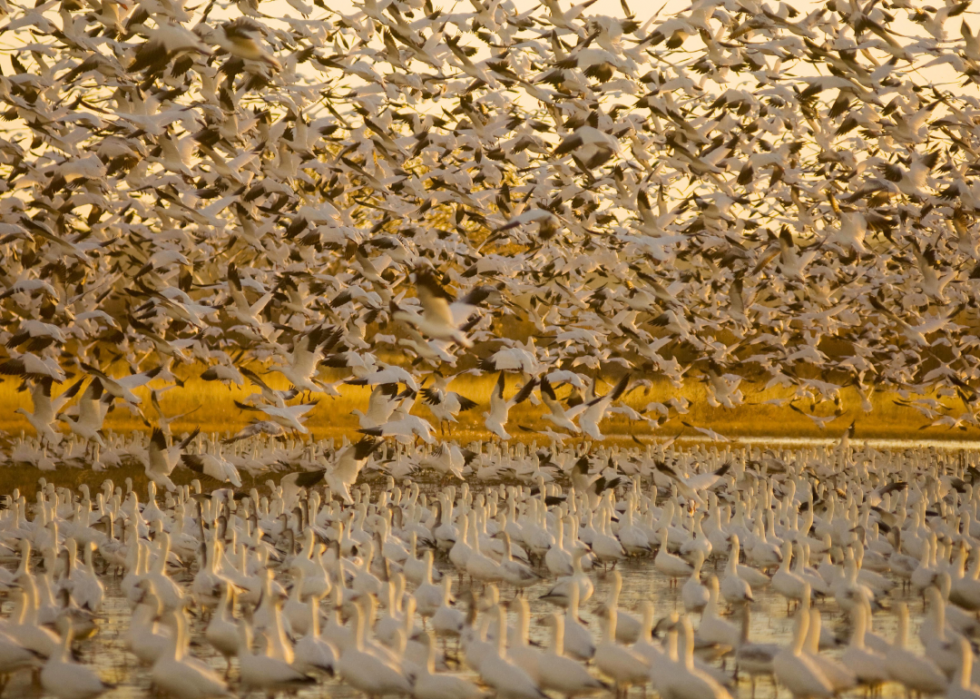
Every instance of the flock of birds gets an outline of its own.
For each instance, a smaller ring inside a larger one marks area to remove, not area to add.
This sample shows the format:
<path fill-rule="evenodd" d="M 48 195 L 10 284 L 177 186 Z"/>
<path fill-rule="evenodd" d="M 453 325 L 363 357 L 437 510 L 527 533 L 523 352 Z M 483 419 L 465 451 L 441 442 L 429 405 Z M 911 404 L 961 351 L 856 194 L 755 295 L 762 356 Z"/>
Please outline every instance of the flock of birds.
<path fill-rule="evenodd" d="M 894 390 L 931 425 L 965 429 L 978 424 L 978 261 L 976 157 L 980 50 L 969 4 L 835 1 L 801 12 L 791 3 L 750 0 L 698 0 L 678 13 L 637 17 L 624 2 L 621 16 L 593 14 L 592 1 L 518 8 L 512 0 L 476 0 L 441 8 L 429 0 L 362 0 L 348 14 L 319 1 L 291 0 L 274 11 L 255 0 L 186 4 L 179 0 L 48 0 L 28 7 L 6 0 L 0 4 L 0 101 L 6 123 L 0 143 L 0 339 L 5 347 L 0 373 L 22 377 L 35 396 L 34 427 L 53 443 L 65 425 L 91 445 L 110 403 L 140 410 L 140 385 L 180 385 L 189 374 L 233 386 L 258 385 L 263 393 L 247 406 L 264 430 L 302 429 L 316 395 L 334 395 L 340 381 L 425 388 L 447 420 L 470 404 L 442 388 L 457 372 L 516 374 L 549 405 L 556 435 L 597 434 L 595 376 L 704 382 L 710 404 L 728 409 L 754 400 L 742 381 L 785 391 L 771 402 L 798 410 L 822 426 L 844 415 L 843 388 L 859 391 L 867 411 L 877 390 Z M 431 436 L 432 429 L 400 410 L 394 427 L 366 412 L 364 428 L 402 438 Z M 635 424 L 658 428 L 685 408 L 656 403 L 641 411 L 619 405 Z M 504 440 L 506 410 L 515 400 L 496 394 L 486 426 Z M 58 413 L 71 378 L 85 378 L 70 417 Z M 296 394 L 270 390 L 261 372 L 280 373 Z"/>
<path fill-rule="evenodd" d="M 624 399 L 661 376 L 677 388 L 702 381 L 711 407 L 729 410 L 754 401 L 747 384 L 784 391 L 770 402 L 805 414 L 821 427 L 845 416 L 844 389 L 857 390 L 868 413 L 879 390 L 950 430 L 980 425 L 978 173 L 980 38 L 969 3 L 835 0 L 802 11 L 786 2 L 699 0 L 670 16 L 594 15 L 593 0 L 520 8 L 511 0 L 476 0 L 439 8 L 430 0 L 360 0 L 349 13 L 322 2 L 135 0 L 0 0 L 0 344 L 0 374 L 17 378 L 33 405 L 20 411 L 36 433 L 11 442 L 10 459 L 52 471 L 68 464 L 101 470 L 136 458 L 150 480 L 145 502 L 130 486 L 68 489 L 43 482 L 34 497 L 13 493 L 0 518 L 0 591 L 10 599 L 0 623 L 0 681 L 11 696 L 42 689 L 57 699 L 92 699 L 112 688 L 99 661 L 109 599 L 124 600 L 126 652 L 148 671 L 114 673 L 179 699 L 347 686 L 370 697 L 542 699 L 652 689 L 665 699 L 727 699 L 741 678 L 767 677 L 798 699 L 820 699 L 894 682 L 914 694 L 979 699 L 980 671 L 972 664 L 980 633 L 980 476 L 973 454 L 854 451 L 847 432 L 834 449 L 775 452 L 601 446 L 603 421 L 616 414 L 654 430 L 688 412 L 681 397 L 635 410 Z M 254 420 L 236 435 L 173 434 L 161 397 L 191 377 L 253 391 L 236 405 Z M 310 416 L 347 385 L 370 387 L 357 441 L 335 446 L 308 438 Z M 794 625 L 792 643 L 750 640 L 750 612 L 764 596 L 784 597 Z M 512 443 L 511 408 L 527 400 L 544 406 L 549 450 Z M 490 439 L 464 448 L 441 434 L 478 407 Z M 127 408 L 153 429 L 148 437 L 105 433 L 107 413 Z M 488 406 L 452 389 L 462 372 L 495 381 Z M 618 598 L 638 578 L 665 583 L 628 606 Z M 410 478 L 424 468 L 446 475 L 430 490 Z M 361 475 L 378 468 L 392 480 L 372 489 Z M 256 478 L 274 469 L 290 473 L 260 487 Z M 883 620 L 897 625 L 887 639 L 874 631 Z"/>
<path fill-rule="evenodd" d="M 202 492 L 200 481 L 161 494 L 151 481 L 145 497 L 108 479 L 94 492 L 42 482 L 34 498 L 13 492 L 0 515 L 0 587 L 7 599 L 0 625 L 0 686 L 7 696 L 22 696 L 41 689 L 54 699 L 93 699 L 115 688 L 110 680 L 180 699 L 321 692 L 441 699 L 544 699 L 654 691 L 665 699 L 729 699 L 741 686 L 767 680 L 796 699 L 829 699 L 854 689 L 874 693 L 894 684 L 917 696 L 980 698 L 980 671 L 973 661 L 980 634 L 980 478 L 976 455 L 920 449 L 899 453 L 841 447 L 783 452 L 697 449 L 663 454 L 668 461 L 650 475 L 608 479 L 602 474 L 619 453 L 569 460 L 563 482 L 471 488 L 467 482 L 424 490 L 417 484 L 358 485 L 341 497 L 331 484 L 286 479 L 263 490 Z M 792 639 L 751 639 L 750 612 L 761 607 L 776 621 L 784 599 L 793 624 Z M 917 643 L 910 643 L 911 622 L 922 610 Z M 882 622 L 896 630 L 880 636 Z"/>

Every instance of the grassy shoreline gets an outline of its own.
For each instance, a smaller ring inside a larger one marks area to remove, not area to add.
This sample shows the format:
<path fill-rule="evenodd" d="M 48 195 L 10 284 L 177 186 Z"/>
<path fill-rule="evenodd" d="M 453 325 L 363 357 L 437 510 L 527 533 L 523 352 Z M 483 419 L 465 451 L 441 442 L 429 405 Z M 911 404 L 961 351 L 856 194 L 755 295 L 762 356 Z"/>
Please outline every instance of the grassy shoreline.
<path fill-rule="evenodd" d="M 856 439 L 920 439 L 949 441 L 980 440 L 980 428 L 928 427 L 931 421 L 915 409 L 901 404 L 914 400 L 892 391 L 872 394 L 873 410 L 867 414 L 862 409 L 862 396 L 853 388 L 842 388 L 838 407 L 828 400 L 814 407 L 812 415 L 832 417 L 840 413 L 822 429 L 808 416 L 810 405 L 796 401 L 797 410 L 766 402 L 784 400 L 793 393 L 778 387 L 767 389 L 744 380 L 740 386 L 746 401 L 736 408 L 711 407 L 704 382 L 689 379 L 679 391 L 664 379 L 653 379 L 628 394 L 624 403 L 641 412 L 651 403 L 665 403 L 676 396 L 691 402 L 687 414 L 673 416 L 655 430 L 645 423 L 629 422 L 624 415 L 608 415 L 600 426 L 609 437 L 690 437 L 699 435 L 694 427 L 706 428 L 732 439 L 749 437 L 838 438 L 856 421 Z M 242 411 L 233 405 L 255 391 L 253 387 L 239 388 L 189 377 L 183 387 L 170 387 L 160 394 L 160 404 L 167 415 L 188 414 L 170 424 L 175 434 L 199 428 L 206 433 L 231 433 L 248 424 L 256 414 Z M 350 411 L 366 408 L 370 388 L 340 384 L 341 397 L 312 396 L 319 403 L 310 413 L 306 424 L 315 438 L 357 438 L 358 420 Z M 478 402 L 478 408 L 461 415 L 452 436 L 461 442 L 487 438 L 482 415 L 487 408 L 496 376 L 461 375 L 453 382 L 452 389 Z M 9 437 L 34 433 L 25 416 L 14 412 L 17 408 L 32 409 L 29 391 L 18 391 L 19 381 L 0 380 L 0 429 Z M 513 438 L 528 441 L 535 434 L 521 430 L 545 430 L 552 424 L 541 418 L 546 409 L 529 401 L 511 410 L 508 430 Z M 150 429 L 143 418 L 119 403 L 107 417 L 104 429 L 119 432 Z M 149 388 L 137 389 L 151 423 L 156 415 L 148 405 Z M 264 377 L 274 388 L 286 388 L 286 382 L 275 372 Z M 432 420 L 432 416 L 420 398 L 411 412 Z M 943 399 L 956 415 L 964 411 L 958 397 Z M 517 375 L 509 378 L 506 396 L 516 391 L 521 380 Z M 600 378 L 600 393 L 607 391 L 613 379 L 603 385 Z M 660 417 L 652 410 L 647 417 Z"/>

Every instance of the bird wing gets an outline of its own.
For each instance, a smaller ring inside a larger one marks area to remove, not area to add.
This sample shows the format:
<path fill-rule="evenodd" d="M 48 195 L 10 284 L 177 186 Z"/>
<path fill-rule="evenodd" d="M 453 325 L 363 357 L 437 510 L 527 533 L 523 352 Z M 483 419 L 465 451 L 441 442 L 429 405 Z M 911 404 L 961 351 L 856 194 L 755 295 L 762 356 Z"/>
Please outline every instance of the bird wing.
<path fill-rule="evenodd" d="M 452 327 L 456 327 L 449 305 L 453 300 L 452 296 L 447 293 L 431 273 L 423 273 L 418 275 L 416 284 L 419 301 L 422 306 L 424 315 Z"/>
<path fill-rule="evenodd" d="M 511 407 L 520 404 L 529 398 L 534 388 L 537 384 L 537 380 L 532 378 L 519 390 L 519 392 L 508 401 L 508 406 Z"/>

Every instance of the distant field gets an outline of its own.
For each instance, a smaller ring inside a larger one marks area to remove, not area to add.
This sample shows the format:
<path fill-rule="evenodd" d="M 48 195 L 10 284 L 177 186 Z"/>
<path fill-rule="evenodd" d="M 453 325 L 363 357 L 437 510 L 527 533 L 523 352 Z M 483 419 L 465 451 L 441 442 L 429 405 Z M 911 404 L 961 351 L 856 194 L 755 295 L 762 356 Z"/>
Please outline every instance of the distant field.
<path fill-rule="evenodd" d="M 861 410 L 861 397 L 853 388 L 842 389 L 842 413 L 821 431 L 808 416 L 784 406 L 766 405 L 765 401 L 787 397 L 787 391 L 780 389 L 759 392 L 748 382 L 741 386 L 747 403 L 735 409 L 713 408 L 708 403 L 704 383 L 690 381 L 678 392 L 665 380 L 654 379 L 628 395 L 626 403 L 640 412 L 653 402 L 663 403 L 678 395 L 692 402 L 688 414 L 669 420 L 654 432 L 646 423 L 629 424 L 623 415 L 610 416 L 601 424 L 609 444 L 636 446 L 631 434 L 646 444 L 651 438 L 702 437 L 696 430 L 683 424 L 709 429 L 734 440 L 754 437 L 839 438 L 856 418 L 856 438 L 959 440 L 980 440 L 980 430 L 974 427 L 965 430 L 936 427 L 919 429 L 928 422 L 918 411 L 895 403 L 908 400 L 887 392 L 872 396 L 874 410 L 868 415 Z M 12 493 L 15 488 L 32 498 L 40 477 L 72 488 L 84 483 L 95 490 L 108 476 L 120 486 L 129 478 L 138 493 L 146 493 L 146 478 L 139 464 L 97 473 L 87 468 L 61 468 L 51 473 L 10 462 L 10 448 L 22 434 L 33 434 L 28 421 L 14 412 L 17 407 L 31 408 L 29 392 L 17 392 L 18 381 L 0 381 L 0 428 L 7 438 L 0 443 L 6 468 L 0 469 L 0 495 Z M 198 428 L 206 433 L 233 433 L 252 419 L 233 405 L 255 389 L 233 389 L 194 378 L 201 370 L 190 369 L 184 388 L 171 388 L 161 395 L 161 405 L 168 416 L 194 411 L 171 425 L 175 435 Z M 306 422 L 315 438 L 356 439 L 358 423 L 351 410 L 366 407 L 369 389 L 340 385 L 341 397 L 313 396 L 319 403 Z M 496 377 L 464 375 L 455 380 L 453 389 L 481 404 L 479 408 L 461 416 L 452 438 L 462 443 L 489 437 L 481 421 Z M 508 430 L 515 441 L 548 444 L 547 437 L 519 428 L 544 429 L 551 424 L 540 418 L 545 408 L 528 402 L 512 410 Z M 106 429 L 118 432 L 149 429 L 140 416 L 119 405 L 108 417 Z M 172 478 L 177 484 L 188 483 L 197 475 L 179 467 Z M 282 473 L 245 480 L 245 487 L 261 486 L 270 478 L 277 481 Z M 817 407 L 815 415 L 834 415 L 834 405 L 828 401 Z M 273 387 L 287 387 L 279 375 L 272 373 L 265 377 Z M 412 411 L 426 418 L 432 417 L 420 400 Z M 516 390 L 521 379 L 514 375 L 508 384 L 507 396 Z M 946 403 L 963 412 L 956 399 L 945 398 Z M 206 490 L 219 484 L 204 480 Z M 140 393 L 147 403 L 148 389 Z M 600 384 L 600 394 L 609 388 Z M 566 387 L 558 395 L 568 394 Z"/>
<path fill-rule="evenodd" d="M 860 438 L 893 438 L 955 440 L 980 438 L 980 429 L 969 425 L 967 429 L 928 426 L 931 421 L 916 410 L 896 403 L 909 401 L 895 393 L 876 393 L 872 395 L 873 412 L 863 413 L 861 397 L 854 388 L 842 388 L 840 409 L 827 400 L 814 409 L 814 416 L 840 415 L 820 429 L 810 417 L 788 407 L 765 403 L 790 396 L 792 392 L 777 387 L 766 391 L 746 381 L 741 386 L 746 402 L 733 410 L 709 406 L 704 382 L 689 379 L 679 392 L 665 379 L 651 378 L 647 384 L 631 391 L 624 402 L 640 412 L 652 402 L 664 403 L 678 396 L 691 402 L 688 414 L 670 419 L 655 431 L 643 422 L 630 425 L 624 415 L 609 416 L 602 424 L 603 432 L 611 436 L 695 436 L 697 432 L 681 423 L 710 429 L 728 437 L 806 437 L 815 438 L 839 436 L 857 419 L 856 436 Z M 175 433 L 193 430 L 222 433 L 233 432 L 249 423 L 254 413 L 244 413 L 233 402 L 257 391 L 253 387 L 233 388 L 191 377 L 201 372 L 191 368 L 184 386 L 171 388 L 161 394 L 161 404 L 167 415 L 190 414 L 172 423 Z M 312 396 L 318 404 L 309 415 L 307 425 L 315 437 L 356 437 L 358 422 L 351 410 L 367 407 L 369 388 L 340 385 L 341 397 Z M 460 441 L 485 438 L 482 413 L 487 407 L 496 376 L 462 375 L 455 380 L 451 388 L 479 403 L 480 407 L 461 415 L 454 433 Z M 19 381 L 7 380 L 0 382 L 0 430 L 10 437 L 33 431 L 25 417 L 14 412 L 16 408 L 31 409 L 29 392 L 18 392 Z M 512 411 L 508 431 L 516 438 L 529 436 L 519 428 L 546 429 L 551 423 L 540 418 L 546 408 L 526 402 Z M 106 420 L 106 428 L 115 431 L 148 430 L 141 417 L 118 403 Z M 287 388 L 287 384 L 278 373 L 269 373 L 265 378 L 272 387 Z M 955 416 L 964 411 L 958 398 L 943 398 Z M 522 379 L 513 375 L 508 382 L 507 396 L 516 391 Z M 431 415 L 420 399 L 412 412 L 430 419 Z M 615 378 L 604 384 L 600 378 L 600 393 L 609 389 Z M 797 401 L 796 406 L 805 413 L 811 412 L 807 404 Z M 144 388 L 136 393 L 145 398 L 150 392 Z M 567 395 L 567 387 L 558 394 Z"/>

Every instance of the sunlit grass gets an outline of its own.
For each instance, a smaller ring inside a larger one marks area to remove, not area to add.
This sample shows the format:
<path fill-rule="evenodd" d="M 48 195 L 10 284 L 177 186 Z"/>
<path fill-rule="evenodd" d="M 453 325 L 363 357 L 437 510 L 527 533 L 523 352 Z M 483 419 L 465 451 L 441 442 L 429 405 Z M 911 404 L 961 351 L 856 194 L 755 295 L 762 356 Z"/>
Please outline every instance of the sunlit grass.
<path fill-rule="evenodd" d="M 864 414 L 860 394 L 852 388 L 841 389 L 841 414 L 821 431 L 809 417 L 789 408 L 765 403 L 789 397 L 787 389 L 767 389 L 743 381 L 744 404 L 734 409 L 710 407 L 705 383 L 689 379 L 679 391 L 666 380 L 654 378 L 627 394 L 625 403 L 640 412 L 653 402 L 665 403 L 676 396 L 691 401 L 688 413 L 672 417 L 654 431 L 647 423 L 631 423 L 622 415 L 608 416 L 600 426 L 607 438 L 602 444 L 632 447 L 655 439 L 701 437 L 693 427 L 707 428 L 736 441 L 742 437 L 839 438 L 856 418 L 856 438 L 963 440 L 980 438 L 980 430 L 973 427 L 965 430 L 936 427 L 919 429 L 929 421 L 916 410 L 896 404 L 896 400 L 908 401 L 894 393 L 877 393 L 872 396 L 873 412 Z M 6 447 L 2 449 L 7 467 L 0 470 L 0 494 L 11 494 L 15 488 L 32 499 L 41 477 L 60 486 L 76 488 L 84 483 L 94 490 L 108 477 L 121 487 L 128 481 L 138 493 L 145 493 L 147 481 L 142 465 L 134 462 L 101 472 L 62 465 L 54 472 L 44 472 L 24 464 L 13 464 L 9 457 L 12 447 L 21 434 L 34 434 L 25 417 L 14 412 L 17 407 L 32 409 L 29 391 L 18 391 L 19 381 L 0 381 L 0 428 L 7 434 Z M 170 425 L 175 435 L 199 428 L 205 433 L 230 434 L 247 425 L 257 413 L 246 413 L 233 405 L 255 391 L 253 387 L 239 388 L 193 378 L 202 370 L 198 367 L 187 371 L 184 387 L 167 388 L 159 397 L 166 416 L 187 414 Z M 300 439 L 358 439 L 358 422 L 351 410 L 366 408 L 371 389 L 340 384 L 341 397 L 303 396 L 296 399 L 318 401 L 306 424 L 312 434 Z M 480 404 L 476 409 L 462 415 L 452 429 L 452 438 L 463 445 L 491 437 L 483 426 L 483 411 L 487 409 L 496 376 L 462 374 L 452 383 L 452 389 Z M 507 428 L 514 442 L 548 444 L 550 439 L 538 432 L 553 426 L 541 417 L 545 408 L 529 401 L 512 410 Z M 149 431 L 143 417 L 119 403 L 106 419 L 105 432 Z M 206 491 L 220 484 L 178 467 L 173 474 L 174 483 L 183 484 L 200 477 Z M 150 388 L 165 389 L 163 383 L 138 390 L 150 425 L 156 421 L 149 399 Z M 277 481 L 287 470 L 244 480 L 244 488 L 262 487 L 268 479 Z M 271 372 L 263 378 L 274 388 L 288 388 L 282 376 Z M 816 406 L 815 415 L 833 415 L 835 408 L 829 400 Z M 514 394 L 524 379 L 510 375 L 505 395 Z M 412 412 L 428 419 L 434 419 L 420 398 Z M 615 376 L 600 382 L 599 393 L 605 393 L 615 382 Z M 948 397 L 943 399 L 956 415 L 963 408 Z M 799 401 L 796 405 L 806 413 L 809 408 Z M 569 388 L 562 388 L 559 397 L 567 396 Z M 565 444 L 582 440 L 580 435 Z"/>
<path fill-rule="evenodd" d="M 791 395 L 787 389 L 776 387 L 768 389 L 744 380 L 741 386 L 746 402 L 733 409 L 710 406 L 705 383 L 688 379 L 679 391 L 667 379 L 653 378 L 629 392 L 624 403 L 641 412 L 652 402 L 666 404 L 671 398 L 683 398 L 691 403 L 686 415 L 674 415 L 654 431 L 646 422 L 630 422 L 622 415 L 609 415 L 601 425 L 603 432 L 611 436 L 665 437 L 698 435 L 689 425 L 709 429 L 730 438 L 757 436 L 818 438 L 842 435 L 854 420 L 858 437 L 870 438 L 974 439 L 980 436 L 980 429 L 921 428 L 931 422 L 914 409 L 895 403 L 901 398 L 892 391 L 872 394 L 873 411 L 864 413 L 860 394 L 852 387 L 841 389 L 840 415 L 822 429 L 805 414 L 767 401 L 784 399 Z M 184 415 L 172 423 L 174 433 L 187 432 L 198 428 L 207 433 L 233 433 L 262 415 L 241 410 L 233 404 L 256 392 L 254 387 L 232 387 L 189 377 L 182 387 L 150 386 L 160 391 L 160 403 L 167 416 Z M 332 437 L 357 438 L 358 421 L 351 411 L 366 408 L 371 388 L 338 384 L 339 398 L 318 394 L 299 396 L 294 402 L 317 401 L 317 405 L 308 415 L 307 426 L 315 438 Z M 487 411 L 496 376 L 461 374 L 453 382 L 452 389 L 478 403 L 479 407 L 461 415 L 453 433 L 465 439 L 481 439 L 489 437 L 483 426 L 483 411 Z M 0 381 L 0 429 L 10 436 L 34 432 L 24 416 L 15 412 L 16 408 L 32 409 L 29 391 L 18 391 L 19 381 Z M 106 420 L 105 429 L 118 432 L 149 429 L 156 416 L 149 404 L 149 388 L 137 389 L 146 418 L 118 401 Z M 520 427 L 534 431 L 547 429 L 552 424 L 541 418 L 546 408 L 528 401 L 511 410 L 508 431 L 522 442 L 534 436 Z M 286 389 L 289 384 L 273 371 L 263 377 L 272 388 Z M 836 407 L 827 400 L 813 408 L 814 416 L 832 416 Z M 524 379 L 509 375 L 506 396 L 515 393 Z M 420 397 L 411 412 L 433 419 Z M 963 411 L 958 399 L 945 398 L 954 415 Z M 609 390 L 616 379 L 611 377 L 606 381 L 600 378 L 599 394 Z M 811 412 L 808 403 L 795 402 L 804 413 Z M 188 376 L 200 375 L 200 368 L 187 371 Z M 569 388 L 559 389 L 559 397 L 567 395 Z M 646 417 L 660 417 L 652 410 Z"/>

